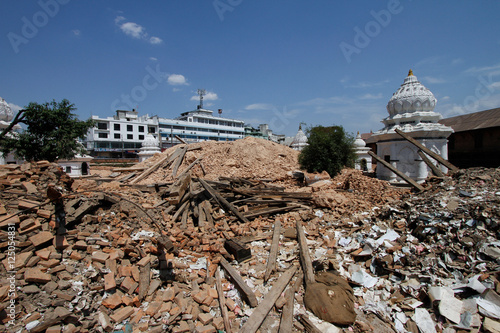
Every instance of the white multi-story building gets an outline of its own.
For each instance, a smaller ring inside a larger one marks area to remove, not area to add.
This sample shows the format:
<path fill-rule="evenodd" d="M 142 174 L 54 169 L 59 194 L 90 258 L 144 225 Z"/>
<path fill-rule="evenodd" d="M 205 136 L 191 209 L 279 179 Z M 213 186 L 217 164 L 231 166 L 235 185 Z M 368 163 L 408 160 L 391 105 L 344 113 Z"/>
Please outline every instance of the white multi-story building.
<path fill-rule="evenodd" d="M 244 138 L 245 134 L 244 125 L 244 121 L 214 116 L 213 111 L 205 109 L 199 108 L 196 110 L 185 112 L 175 119 L 159 118 L 159 132 L 162 138 L 163 147 L 179 143 L 175 136 L 179 137 L 183 140 L 189 143 L 209 140 L 220 141 L 232 141 Z"/>
<path fill-rule="evenodd" d="M 92 116 L 92 119 L 96 121 L 96 126 L 90 129 L 84 143 L 89 153 L 96 158 L 121 158 L 126 157 L 135 158 L 140 149 L 145 138 L 148 133 L 158 136 L 158 116 L 149 117 L 148 115 L 138 116 L 138 112 L 134 110 L 130 111 L 122 110 L 117 110 L 114 117 L 101 118 L 97 116 Z"/>

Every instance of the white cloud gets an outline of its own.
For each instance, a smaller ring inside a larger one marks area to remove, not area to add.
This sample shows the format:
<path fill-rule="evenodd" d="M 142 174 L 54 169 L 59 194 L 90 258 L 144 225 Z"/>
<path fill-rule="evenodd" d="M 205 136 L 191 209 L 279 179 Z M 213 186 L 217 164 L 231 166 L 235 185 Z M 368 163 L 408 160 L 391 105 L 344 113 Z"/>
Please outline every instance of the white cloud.
<path fill-rule="evenodd" d="M 154 36 L 150 38 L 149 41 L 152 44 L 160 44 L 164 41 L 158 37 L 156 37 Z"/>
<path fill-rule="evenodd" d="M 210 100 L 218 100 L 218 97 L 216 93 L 211 92 L 207 92 L 203 97 L 204 102 L 205 101 Z M 199 100 L 199 95 L 195 95 L 191 97 L 190 100 L 197 101 Z"/>
<path fill-rule="evenodd" d="M 353 84 L 348 85 L 346 84 L 345 87 L 350 88 L 372 88 L 382 86 L 389 82 L 389 80 L 381 80 L 383 81 L 371 82 L 360 82 Z M 347 80 L 341 80 L 341 84 L 342 83 L 347 83 Z"/>
<path fill-rule="evenodd" d="M 475 74 L 483 74 L 496 75 L 500 75 L 500 63 L 492 66 L 474 67 L 472 67 L 464 71 L 464 73 Z"/>
<path fill-rule="evenodd" d="M 156 61 L 159 60 L 155 57 L 150 57 L 149 59 L 152 61 Z"/>
<path fill-rule="evenodd" d="M 373 94 L 368 93 L 364 95 L 359 98 L 363 100 L 368 100 L 381 99 L 383 97 L 381 93 L 375 95 Z"/>
<path fill-rule="evenodd" d="M 146 37 L 145 36 L 145 29 L 140 25 L 136 23 L 132 22 L 127 22 L 120 25 L 120 28 L 125 34 L 137 39 Z"/>
<path fill-rule="evenodd" d="M 170 85 L 188 85 L 188 84 L 185 77 L 183 75 L 179 74 L 172 74 L 170 75 L 169 75 L 167 80 Z"/>
<path fill-rule="evenodd" d="M 161 38 L 154 36 L 150 37 L 145 28 L 141 25 L 134 22 L 124 22 L 126 17 L 120 16 L 115 17 L 115 24 L 119 27 L 122 32 L 131 37 L 137 39 L 141 39 L 146 41 L 151 44 L 155 45 L 160 44 L 163 42 Z"/>
<path fill-rule="evenodd" d="M 423 66 L 431 65 L 435 65 L 441 61 L 446 59 L 446 57 L 444 56 L 432 56 L 423 59 L 417 62 L 414 67 L 416 68 L 420 68 Z"/>
<path fill-rule="evenodd" d="M 271 104 L 263 103 L 254 103 L 256 104 L 251 104 L 245 107 L 245 110 L 267 110 L 272 109 L 275 107 Z"/>
<path fill-rule="evenodd" d="M 450 99 L 450 96 L 445 96 L 440 98 L 441 101 L 445 101 Z"/>
<path fill-rule="evenodd" d="M 445 79 L 432 77 L 430 76 L 427 76 L 423 77 L 424 81 L 433 84 L 437 84 L 446 83 L 447 81 Z"/>
<path fill-rule="evenodd" d="M 80 36 L 81 35 L 81 31 L 77 29 L 73 30 L 72 29 L 72 33 L 76 36 Z"/>
<path fill-rule="evenodd" d="M 461 58 L 456 58 L 458 59 L 453 59 L 451 63 L 452 65 L 456 65 L 461 64 L 465 61 Z"/>

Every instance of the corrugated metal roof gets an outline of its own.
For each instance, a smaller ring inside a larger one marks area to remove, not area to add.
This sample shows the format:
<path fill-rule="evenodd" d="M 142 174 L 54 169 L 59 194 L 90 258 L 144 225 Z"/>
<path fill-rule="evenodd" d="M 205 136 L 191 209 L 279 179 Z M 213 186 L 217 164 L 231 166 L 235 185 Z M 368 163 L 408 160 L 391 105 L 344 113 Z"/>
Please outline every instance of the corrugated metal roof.
<path fill-rule="evenodd" d="M 500 108 L 497 108 L 488 110 L 452 117 L 440 120 L 439 123 L 452 127 L 455 132 L 461 132 L 465 131 L 481 129 L 495 127 L 500 127 Z"/>

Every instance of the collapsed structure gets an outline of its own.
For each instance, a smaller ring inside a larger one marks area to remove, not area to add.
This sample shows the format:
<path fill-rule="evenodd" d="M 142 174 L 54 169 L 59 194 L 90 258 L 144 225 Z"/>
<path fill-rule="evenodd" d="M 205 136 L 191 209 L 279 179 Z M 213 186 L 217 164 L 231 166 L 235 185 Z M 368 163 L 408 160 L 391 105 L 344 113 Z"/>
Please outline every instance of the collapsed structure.
<path fill-rule="evenodd" d="M 57 165 L 45 162 L 0 167 L 0 247 L 7 249 L 10 226 L 15 226 L 15 261 L 3 252 L 0 284 L 0 330 L 39 332 L 108 332 L 112 331 L 231 332 L 300 332 L 315 329 L 332 332 L 424 332 L 491 329 L 498 325 L 498 257 L 499 191 L 500 173 L 498 169 L 461 170 L 443 178 L 429 178 L 423 193 L 393 188 L 388 182 L 366 177 L 360 171 L 347 169 L 331 180 L 327 177 L 307 185 L 298 180 L 302 175 L 298 170 L 297 151 L 265 140 L 248 138 L 232 142 L 207 142 L 173 147 L 132 167 L 95 171 L 93 178 L 71 179 Z M 65 213 L 65 233 L 60 235 L 62 206 Z M 311 293 L 322 288 L 321 296 Z"/>

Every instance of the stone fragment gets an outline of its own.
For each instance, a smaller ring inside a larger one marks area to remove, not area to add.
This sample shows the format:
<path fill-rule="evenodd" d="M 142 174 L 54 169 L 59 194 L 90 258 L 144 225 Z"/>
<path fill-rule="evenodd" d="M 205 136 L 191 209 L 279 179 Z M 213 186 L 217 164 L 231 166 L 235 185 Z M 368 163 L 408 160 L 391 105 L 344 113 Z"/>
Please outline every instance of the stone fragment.
<path fill-rule="evenodd" d="M 52 240 L 54 237 L 51 232 L 47 231 L 43 231 L 39 233 L 38 233 L 33 236 L 32 235 L 29 239 L 35 247 L 37 247 L 42 244 L 46 243 Z"/>
<path fill-rule="evenodd" d="M 24 274 L 24 279 L 28 282 L 43 283 L 47 283 L 51 281 L 51 277 L 49 274 L 42 272 L 39 268 L 35 267 L 33 268 L 27 268 Z"/>

